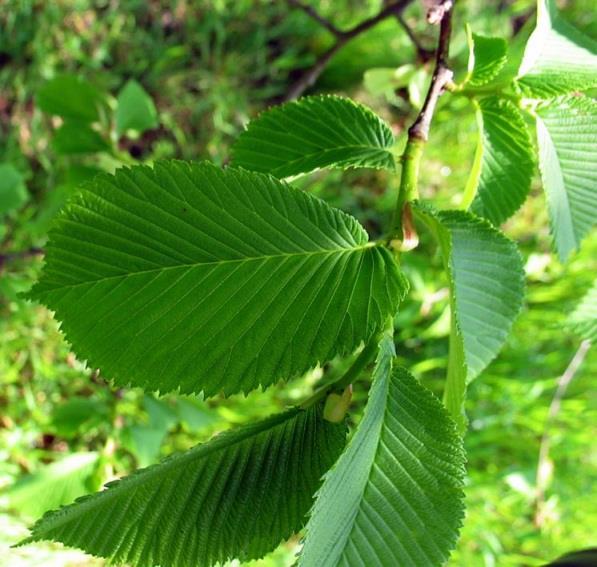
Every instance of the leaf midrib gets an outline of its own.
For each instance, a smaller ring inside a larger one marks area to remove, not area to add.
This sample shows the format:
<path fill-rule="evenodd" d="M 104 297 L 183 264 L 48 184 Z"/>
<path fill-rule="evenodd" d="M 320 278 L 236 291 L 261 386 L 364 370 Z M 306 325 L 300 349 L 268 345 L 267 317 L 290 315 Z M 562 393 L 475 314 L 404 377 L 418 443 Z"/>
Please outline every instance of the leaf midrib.
<path fill-rule="evenodd" d="M 102 278 L 88 280 L 72 284 L 64 284 L 52 286 L 53 287 L 40 293 L 50 293 L 65 289 L 70 289 L 90 284 L 97 284 L 116 279 L 125 279 L 130 277 L 148 274 L 152 274 L 158 272 L 162 273 L 172 270 L 185 269 L 190 269 L 202 266 L 218 266 L 228 264 L 243 263 L 247 262 L 268 260 L 276 258 L 285 258 L 324 255 L 351 253 L 379 246 L 377 242 L 367 242 L 366 244 L 347 248 L 339 248 L 314 251 L 305 251 L 301 252 L 266 255 L 243 258 L 223 260 L 210 262 L 199 262 L 160 267 L 146 270 L 142 270 L 109 276 Z"/>

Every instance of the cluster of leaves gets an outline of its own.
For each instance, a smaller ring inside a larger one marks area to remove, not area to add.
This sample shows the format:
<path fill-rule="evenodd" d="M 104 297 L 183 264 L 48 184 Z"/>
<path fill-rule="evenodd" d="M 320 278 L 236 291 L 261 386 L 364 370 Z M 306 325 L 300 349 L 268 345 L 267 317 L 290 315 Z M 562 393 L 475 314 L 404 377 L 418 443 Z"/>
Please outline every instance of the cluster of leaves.
<path fill-rule="evenodd" d="M 45 516 L 34 527 L 29 541 L 51 538 L 115 560 L 140 565 L 186 565 L 259 557 L 302 528 L 314 497 L 299 565 L 374 564 L 442 564 L 455 544 L 462 516 L 464 402 L 466 386 L 499 353 L 523 299 L 523 271 L 517 248 L 494 226 L 512 215 L 527 195 L 535 160 L 525 123 L 514 100 L 537 116 L 540 165 L 548 195 L 556 245 L 563 258 L 577 246 L 596 216 L 591 196 L 592 170 L 583 166 L 582 152 L 595 152 L 593 101 L 585 97 L 561 98 L 571 92 L 592 87 L 595 75 L 584 71 L 595 64 L 576 34 L 574 43 L 550 3 L 542 6 L 537 27 L 515 77 L 500 76 L 508 65 L 504 41 L 472 36 L 470 75 L 456 89 L 477 101 L 482 135 L 467 195 L 469 211 L 435 211 L 429 204 L 413 203 L 416 215 L 437 241 L 450 287 L 451 324 L 450 354 L 443 405 L 394 361 L 394 316 L 409 287 L 387 238 L 373 243 L 355 219 L 282 181 L 323 168 L 396 168 L 391 129 L 368 109 L 339 97 L 314 97 L 267 111 L 250 124 L 234 148 L 232 168 L 170 161 L 96 177 L 67 205 L 51 231 L 43 276 L 29 295 L 53 309 L 77 355 L 122 385 L 138 385 L 148 390 L 230 395 L 289 380 L 337 356 L 347 356 L 366 345 L 357 361 L 378 352 L 365 414 L 345 449 L 345 426 L 330 421 L 333 390 L 345 384 L 346 376 L 297 408 L 219 436 L 204 444 L 107 486 L 105 490 Z M 562 79 L 557 54 L 543 54 L 554 32 L 584 54 L 576 77 Z M 50 95 L 47 110 L 65 118 L 61 130 L 78 119 L 86 125 L 99 119 L 103 111 L 64 115 Z M 131 126 L 130 113 L 115 119 L 118 132 Z M 119 108 L 140 91 L 126 87 Z M 84 125 L 89 140 L 99 131 Z"/>

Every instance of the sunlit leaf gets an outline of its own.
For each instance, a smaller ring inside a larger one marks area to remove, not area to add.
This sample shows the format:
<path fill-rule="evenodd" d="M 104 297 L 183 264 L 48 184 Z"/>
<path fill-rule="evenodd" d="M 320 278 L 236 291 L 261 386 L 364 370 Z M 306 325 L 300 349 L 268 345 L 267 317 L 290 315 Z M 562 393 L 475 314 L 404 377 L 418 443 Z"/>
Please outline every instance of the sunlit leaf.
<path fill-rule="evenodd" d="M 53 309 L 76 353 L 118 383 L 139 385 L 152 390 L 213 393 L 247 391 L 301 374 L 338 354 L 347 354 L 378 333 L 387 316 L 395 312 L 407 285 L 391 253 L 385 247 L 369 242 L 365 230 L 351 217 L 313 197 L 268 176 L 234 169 L 221 170 L 212 165 L 163 162 L 152 168 L 139 166 L 96 178 L 63 210 L 50 234 L 43 276 L 29 295 Z"/>
<path fill-rule="evenodd" d="M 392 336 L 386 336 L 382 341 L 371 390 L 364 416 L 346 450 L 326 477 L 306 528 L 306 537 L 299 561 L 300 567 L 334 567 L 338 565 L 377 567 L 408 565 L 438 566 L 444 563 L 455 544 L 464 513 L 462 490 L 465 458 L 461 440 L 443 405 L 403 368 L 391 369 L 394 350 Z"/>
<path fill-rule="evenodd" d="M 233 147 L 233 164 L 248 169 L 271 174 L 279 178 L 285 178 L 307 173 L 323 167 L 347 168 L 354 167 L 384 168 L 393 170 L 395 166 L 393 155 L 390 150 L 394 142 L 394 137 L 388 125 L 369 109 L 348 99 L 335 96 L 308 97 L 267 110 L 249 124 Z"/>
<path fill-rule="evenodd" d="M 41 540 L 54 540 L 118 562 L 137 566 L 190 567 L 209 565 L 236 557 L 244 560 L 260 557 L 301 528 L 323 474 L 336 460 L 344 445 L 345 427 L 322 420 L 321 406 L 313 406 L 308 410 L 292 409 L 259 422 L 220 435 L 208 442 L 108 485 L 104 491 L 82 498 L 72 505 L 47 514 L 32 529 L 32 535 L 24 543 Z"/>

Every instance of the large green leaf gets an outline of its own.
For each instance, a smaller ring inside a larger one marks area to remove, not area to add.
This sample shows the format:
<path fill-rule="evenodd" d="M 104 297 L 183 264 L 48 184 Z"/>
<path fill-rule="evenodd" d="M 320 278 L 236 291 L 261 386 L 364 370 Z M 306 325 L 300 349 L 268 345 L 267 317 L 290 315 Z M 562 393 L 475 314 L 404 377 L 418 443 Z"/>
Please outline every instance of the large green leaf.
<path fill-rule="evenodd" d="M 517 84 L 525 96 L 543 98 L 550 98 L 558 95 L 591 88 L 597 86 L 597 42 L 586 36 L 561 18 L 557 10 L 555 0 L 538 0 L 537 27 L 529 39 L 518 74 Z"/>
<path fill-rule="evenodd" d="M 33 518 L 38 517 L 47 511 L 65 504 L 69 504 L 77 498 L 90 491 L 98 488 L 99 484 L 95 476 L 100 454 L 93 452 L 88 453 L 75 453 L 51 464 L 45 466 L 36 472 L 22 477 L 5 491 L 4 495 L 7 505 L 19 513 Z"/>
<path fill-rule="evenodd" d="M 388 125 L 369 109 L 348 99 L 335 96 L 308 97 L 267 110 L 249 124 L 233 148 L 233 164 L 252 170 L 269 173 L 279 178 L 286 178 L 310 172 L 323 167 L 334 167 L 338 168 L 361 167 L 395 169 L 394 157 L 390 150 L 394 142 L 394 137 Z"/>
<path fill-rule="evenodd" d="M 484 220 L 462 211 L 448 211 L 435 214 L 428 209 L 419 208 L 417 213 L 434 234 L 439 244 L 449 279 L 452 320 L 450 343 L 450 355 L 446 393 L 446 403 L 453 416 L 463 425 L 462 412 L 466 383 L 479 374 L 499 352 L 521 307 L 524 294 L 524 272 L 521 257 L 514 243 Z"/>
<path fill-rule="evenodd" d="M 129 383 L 159 390 L 203 391 L 207 395 L 245 391 L 303 373 L 318 363 L 352 351 L 363 341 L 369 341 L 381 328 L 388 314 L 394 313 L 407 286 L 389 250 L 368 242 L 367 234 L 353 218 L 315 198 L 270 177 L 256 173 L 174 161 L 155 164 L 155 168 L 140 166 L 97 177 L 64 209 L 51 232 L 42 277 L 30 294 L 53 309 L 76 353 L 122 385 Z"/>
<path fill-rule="evenodd" d="M 245 560 L 260 557 L 301 528 L 323 474 L 335 462 L 344 445 L 346 427 L 322 420 L 321 406 L 314 406 L 307 410 L 293 409 L 262 421 L 220 435 L 208 442 L 108 485 L 106 490 L 83 498 L 70 506 L 47 514 L 32 529 L 32 534 L 25 542 L 50 539 L 80 548 L 90 553 L 137 566 L 185 567 L 206 566 L 235 557 Z"/>
<path fill-rule="evenodd" d="M 507 42 L 502 38 L 487 37 L 471 33 L 470 27 L 467 26 L 467 34 L 469 50 L 468 71 L 465 81 L 469 86 L 476 87 L 484 85 L 496 77 L 507 61 Z"/>
<path fill-rule="evenodd" d="M 555 245 L 561 260 L 565 261 L 571 252 L 579 247 L 582 240 L 596 223 L 597 215 L 597 102 L 586 97 L 572 97 L 558 99 L 537 109 L 537 134 L 539 150 L 539 164 L 547 199 Z"/>
<path fill-rule="evenodd" d="M 573 329 L 583 338 L 595 342 L 597 341 L 597 278 L 592 286 L 582 299 L 576 308 L 570 316 L 568 322 Z"/>
<path fill-rule="evenodd" d="M 157 111 L 152 99 L 138 82 L 134 80 L 129 80 L 119 93 L 117 98 L 116 121 L 116 130 L 118 134 L 123 134 L 129 129 L 141 133 L 149 129 L 155 128 L 158 124 Z"/>
<path fill-rule="evenodd" d="M 478 120 L 481 131 L 478 150 L 481 160 L 478 175 L 478 185 L 475 198 L 470 209 L 478 215 L 489 219 L 493 224 L 497 225 L 508 219 L 524 202 L 528 194 L 535 169 L 535 159 L 531 140 L 527 127 L 519 110 L 512 102 L 496 97 L 488 97 L 480 100 L 478 104 Z M 475 183 L 475 179 L 471 179 L 470 183 Z"/>
<path fill-rule="evenodd" d="M 462 489 L 465 459 L 461 439 L 442 404 L 403 368 L 392 370 L 393 341 L 391 336 L 385 336 L 381 343 L 373 383 L 364 416 L 347 448 L 334 467 L 326 476 L 307 525 L 305 542 L 299 561 L 301 567 L 334 567 L 338 565 L 377 567 L 416 565 L 434 566 L 443 564 L 455 543 L 464 512 Z"/>
<path fill-rule="evenodd" d="M 46 82 L 39 90 L 36 97 L 37 104 L 41 110 L 49 114 L 57 115 L 63 118 L 83 122 L 93 122 L 99 119 L 99 113 L 98 108 L 102 105 L 103 94 L 86 80 L 76 75 L 62 74 Z"/>

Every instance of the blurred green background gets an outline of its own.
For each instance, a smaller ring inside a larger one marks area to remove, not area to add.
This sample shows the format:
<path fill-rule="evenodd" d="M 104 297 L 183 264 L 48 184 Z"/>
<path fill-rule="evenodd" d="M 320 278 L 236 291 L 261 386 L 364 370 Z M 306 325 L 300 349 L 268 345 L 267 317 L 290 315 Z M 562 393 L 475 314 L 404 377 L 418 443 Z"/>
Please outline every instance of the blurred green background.
<path fill-rule="evenodd" d="M 42 513 L 174 451 L 183 450 L 221 430 L 266 416 L 308 395 L 321 372 L 260 392 L 223 399 L 146 395 L 136 389 L 116 389 L 72 355 L 49 312 L 18 297 L 37 277 L 50 221 L 76 187 L 99 171 L 111 171 L 122 165 L 170 157 L 226 163 L 231 143 L 252 116 L 283 97 L 291 84 L 333 40 L 325 30 L 283 1 L 249 0 L 0 0 L 0 566 L 103 565 L 102 561 L 50 544 L 8 549 Z M 470 387 L 467 405 L 470 427 L 466 440 L 468 453 L 467 516 L 451 566 L 540 565 L 568 551 L 596 544 L 597 508 L 596 396 L 591 383 L 597 369 L 596 348 L 589 349 L 553 420 L 546 420 L 558 381 L 582 342 L 566 321 L 597 273 L 597 239 L 593 235 L 567 265 L 561 266 L 552 253 L 544 197 L 537 179 L 530 199 L 504 229 L 519 244 L 527 266 L 526 305 L 502 354 Z M 424 93 L 432 68 L 417 62 L 412 44 L 396 20 L 391 17 L 349 44 L 336 55 L 311 92 L 344 93 L 372 107 L 387 120 L 398 135 L 397 152 Z M 398 316 L 398 356 L 429 387 L 440 395 L 446 366 L 448 324 L 447 291 L 436 249 L 423 232 L 419 248 L 403 260 L 413 289 Z M 445 95 L 436 114 L 421 179 L 422 197 L 442 208 L 457 207 L 472 161 L 476 139 L 474 114 L 467 100 Z M 382 172 L 319 172 L 297 180 L 296 184 L 356 216 L 375 238 L 387 222 L 397 190 L 397 178 Z M 457 74 L 466 71 L 465 22 L 475 33 L 507 37 L 513 48 L 531 32 L 535 5 L 531 0 L 461 0 L 457 6 L 451 54 Z M 311 3 L 340 27 L 347 28 L 380 10 L 378 0 L 324 0 Z M 586 33 L 597 38 L 593 0 L 572 0 L 560 3 L 565 16 Z M 421 6 L 416 1 L 404 14 L 423 46 L 432 49 L 436 30 L 425 23 Z M 255 566 L 291 565 L 300 539 L 294 538 Z M 550 444 L 539 489 L 537 471 L 541 442 Z M 367 395 L 362 387 L 355 392 L 356 419 Z"/>

